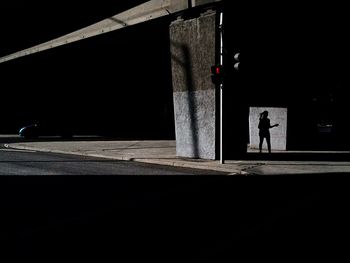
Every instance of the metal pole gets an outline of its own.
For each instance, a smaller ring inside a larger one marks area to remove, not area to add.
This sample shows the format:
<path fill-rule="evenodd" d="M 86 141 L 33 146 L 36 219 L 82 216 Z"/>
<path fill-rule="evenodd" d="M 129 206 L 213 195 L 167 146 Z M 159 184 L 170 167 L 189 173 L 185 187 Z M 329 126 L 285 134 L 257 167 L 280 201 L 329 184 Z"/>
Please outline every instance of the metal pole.
<path fill-rule="evenodd" d="M 223 148 L 223 85 L 221 82 L 220 87 L 220 163 L 223 164 L 224 164 Z M 223 22 L 223 13 L 221 10 L 220 15 L 220 26 L 219 24 L 220 32 L 220 65 L 223 65 Z"/>

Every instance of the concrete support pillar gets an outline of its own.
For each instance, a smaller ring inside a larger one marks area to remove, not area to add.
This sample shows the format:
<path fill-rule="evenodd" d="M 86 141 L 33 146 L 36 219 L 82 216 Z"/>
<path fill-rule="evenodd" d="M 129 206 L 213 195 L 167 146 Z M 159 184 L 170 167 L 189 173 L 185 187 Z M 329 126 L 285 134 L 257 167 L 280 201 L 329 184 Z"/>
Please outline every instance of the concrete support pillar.
<path fill-rule="evenodd" d="M 170 28 L 170 41 L 172 72 L 173 92 L 176 136 L 176 150 L 177 156 L 184 157 L 210 159 L 216 159 L 217 155 L 216 149 L 217 139 L 217 96 L 215 86 L 211 81 L 211 74 L 210 67 L 216 63 L 216 31 L 217 13 L 214 11 L 209 11 L 199 17 L 185 20 L 177 20 L 171 23 Z"/>

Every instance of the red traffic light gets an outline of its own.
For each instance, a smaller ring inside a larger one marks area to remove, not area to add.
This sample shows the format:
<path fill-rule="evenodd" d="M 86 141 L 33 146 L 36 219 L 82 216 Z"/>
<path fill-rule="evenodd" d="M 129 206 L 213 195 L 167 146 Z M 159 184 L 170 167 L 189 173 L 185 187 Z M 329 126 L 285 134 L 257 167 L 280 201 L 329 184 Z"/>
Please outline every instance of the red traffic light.
<path fill-rule="evenodd" d="M 221 84 L 223 83 L 224 75 L 223 69 L 222 65 L 213 65 L 215 66 L 211 66 L 211 71 L 212 75 L 211 78 L 213 83 L 216 84 Z"/>
<path fill-rule="evenodd" d="M 213 65 L 215 66 L 211 66 L 211 73 L 214 75 L 219 75 L 223 73 L 222 66 L 220 65 Z"/>

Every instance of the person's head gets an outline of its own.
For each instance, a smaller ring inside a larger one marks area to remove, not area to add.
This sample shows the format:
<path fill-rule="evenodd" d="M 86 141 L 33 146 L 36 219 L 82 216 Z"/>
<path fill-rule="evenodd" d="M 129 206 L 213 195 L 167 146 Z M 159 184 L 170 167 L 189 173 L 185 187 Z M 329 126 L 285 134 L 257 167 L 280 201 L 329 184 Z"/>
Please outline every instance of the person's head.
<path fill-rule="evenodd" d="M 260 115 L 261 118 L 267 118 L 268 116 L 268 111 L 264 110 L 266 111 L 263 111 Z"/>

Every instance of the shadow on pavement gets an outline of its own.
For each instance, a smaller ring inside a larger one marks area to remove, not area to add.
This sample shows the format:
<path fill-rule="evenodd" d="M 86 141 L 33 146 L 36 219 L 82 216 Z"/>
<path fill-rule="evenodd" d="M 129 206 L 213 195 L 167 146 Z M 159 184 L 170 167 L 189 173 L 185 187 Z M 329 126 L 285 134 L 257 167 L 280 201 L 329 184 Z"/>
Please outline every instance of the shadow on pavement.
<path fill-rule="evenodd" d="M 343 152 L 339 151 L 335 152 L 303 152 L 302 151 L 298 152 L 273 153 L 270 154 L 266 153 L 248 153 L 240 157 L 241 160 L 260 160 L 283 161 L 350 161 L 350 152 Z"/>
<path fill-rule="evenodd" d="M 315 175 L 306 177 L 302 176 L 266 177 L 227 177 L 205 176 L 171 177 L 106 176 L 44 177 L 2 177 L 0 182 L 1 212 L 2 210 L 0 243 L 3 250 L 14 258 L 56 260 L 96 260 L 100 261 L 111 260 L 126 262 L 146 261 L 153 262 L 229 262 L 245 259 L 273 260 L 280 261 L 302 259 L 348 258 L 346 236 L 350 234 L 348 208 L 350 197 L 345 176 L 331 175 Z"/>

